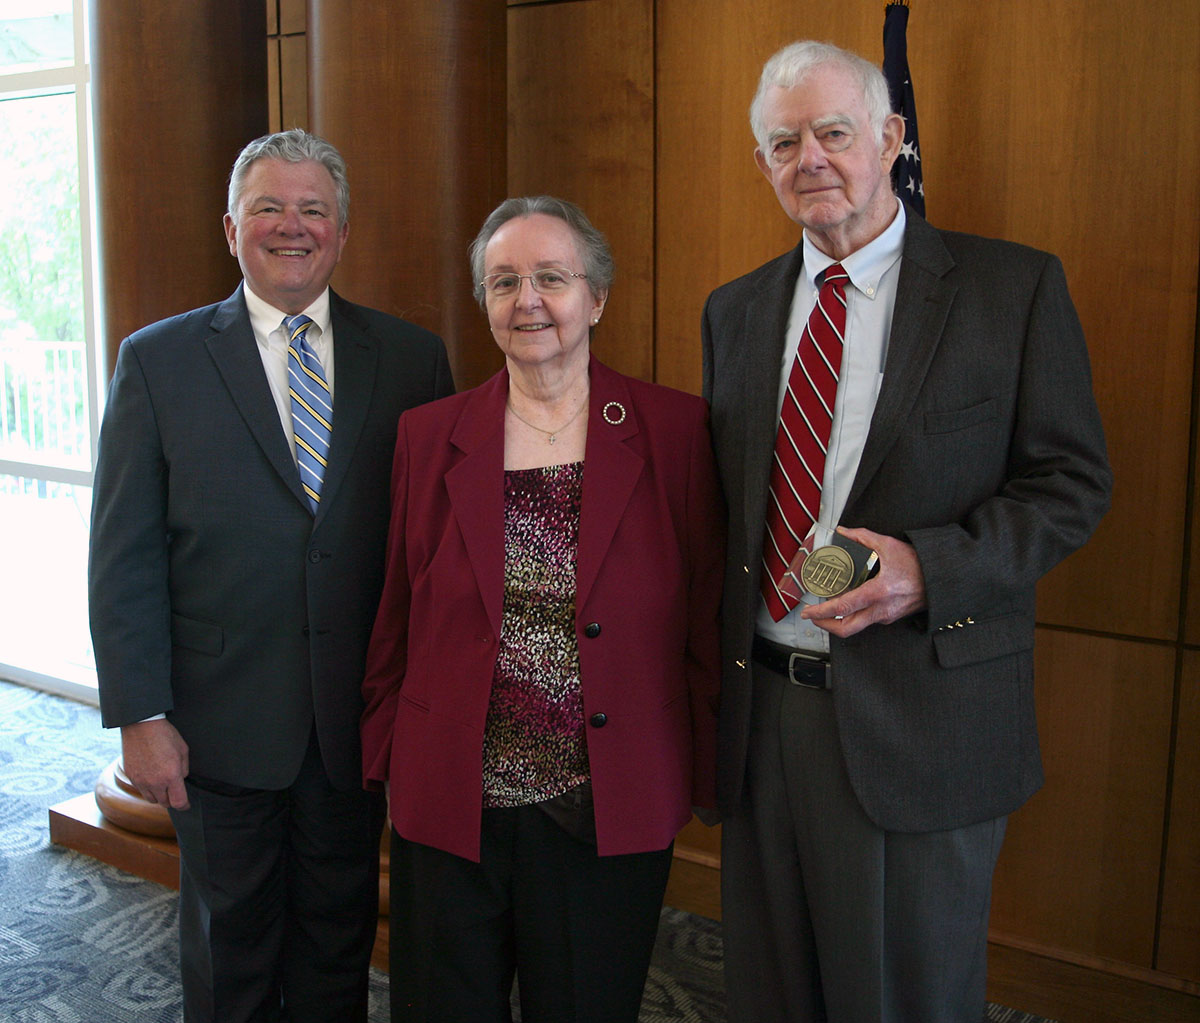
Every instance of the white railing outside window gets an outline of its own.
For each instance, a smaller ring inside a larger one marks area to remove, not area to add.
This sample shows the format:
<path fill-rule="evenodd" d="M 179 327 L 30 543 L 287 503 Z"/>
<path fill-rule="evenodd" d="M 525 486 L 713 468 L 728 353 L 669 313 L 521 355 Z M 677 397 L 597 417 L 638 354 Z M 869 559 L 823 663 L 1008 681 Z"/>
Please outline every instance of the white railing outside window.
<path fill-rule="evenodd" d="M 85 470 L 90 469 L 91 443 L 87 395 L 87 350 L 84 342 L 27 341 L 19 344 L 0 344 L 0 456 L 9 461 L 32 462 Z"/>

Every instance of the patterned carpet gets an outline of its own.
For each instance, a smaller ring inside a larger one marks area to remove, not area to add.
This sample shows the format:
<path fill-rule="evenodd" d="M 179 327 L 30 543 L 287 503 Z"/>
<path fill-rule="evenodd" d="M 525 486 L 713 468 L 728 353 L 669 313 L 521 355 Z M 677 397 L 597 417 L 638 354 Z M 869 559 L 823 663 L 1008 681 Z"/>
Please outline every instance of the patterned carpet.
<path fill-rule="evenodd" d="M 0 1023 L 178 1023 L 180 1012 L 175 933 L 176 893 L 81 855 L 49 845 L 47 809 L 60 801 L 91 790 L 99 772 L 118 754 L 117 734 L 101 730 L 96 709 L 0 681 Z M 666 908 L 642 1007 L 641 1023 L 724 1023 L 719 924 Z M 371 1023 L 387 1022 L 387 977 L 372 972 Z M 990 1005 L 986 1019 L 992 1023 L 1051 1023 L 1037 1017 Z"/>

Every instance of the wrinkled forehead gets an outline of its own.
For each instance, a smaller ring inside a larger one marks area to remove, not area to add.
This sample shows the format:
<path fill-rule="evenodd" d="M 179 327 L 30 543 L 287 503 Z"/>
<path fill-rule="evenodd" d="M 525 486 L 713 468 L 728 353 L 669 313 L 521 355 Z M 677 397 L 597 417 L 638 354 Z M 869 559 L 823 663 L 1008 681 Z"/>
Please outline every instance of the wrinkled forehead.
<path fill-rule="evenodd" d="M 840 128 L 853 133 L 859 132 L 863 125 L 852 113 L 838 111 L 826 115 L 815 117 L 806 123 L 800 118 L 789 119 L 785 117 L 777 118 L 767 117 L 767 141 L 772 142 L 782 138 L 796 137 L 807 129 L 816 135 L 824 130 Z"/>

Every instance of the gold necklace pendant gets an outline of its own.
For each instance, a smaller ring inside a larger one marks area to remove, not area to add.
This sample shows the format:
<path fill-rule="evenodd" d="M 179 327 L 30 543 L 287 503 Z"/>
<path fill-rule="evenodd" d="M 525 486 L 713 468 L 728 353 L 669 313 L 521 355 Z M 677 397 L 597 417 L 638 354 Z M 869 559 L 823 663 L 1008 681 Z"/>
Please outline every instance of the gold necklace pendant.
<path fill-rule="evenodd" d="M 587 395 L 568 421 L 554 431 L 549 431 L 535 425 L 527 420 L 514 408 L 510 398 L 506 403 L 507 409 L 524 425 L 547 436 L 549 445 L 555 445 L 557 438 L 557 433 L 565 429 L 573 423 L 587 405 Z M 622 408 L 622 418 L 624 412 Z"/>

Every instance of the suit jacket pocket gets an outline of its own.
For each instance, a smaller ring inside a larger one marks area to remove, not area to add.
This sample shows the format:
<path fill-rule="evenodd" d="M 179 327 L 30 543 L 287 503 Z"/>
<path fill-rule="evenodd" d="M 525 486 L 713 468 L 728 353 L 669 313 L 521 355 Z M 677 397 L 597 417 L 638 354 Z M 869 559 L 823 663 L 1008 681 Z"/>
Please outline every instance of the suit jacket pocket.
<path fill-rule="evenodd" d="M 1034 644 L 1034 625 L 1032 616 L 1018 611 L 998 618 L 945 628 L 933 633 L 933 641 L 939 665 L 944 668 L 955 668 L 1031 650 Z"/>
<path fill-rule="evenodd" d="M 998 413 L 998 404 L 996 398 L 989 398 L 982 402 L 962 409 L 940 412 L 925 412 L 924 417 L 925 434 L 950 433 L 960 431 L 995 418 Z"/>
<path fill-rule="evenodd" d="M 173 645 L 211 656 L 219 656 L 223 651 L 223 631 L 220 626 L 214 624 L 172 613 L 171 620 L 171 632 Z"/>

